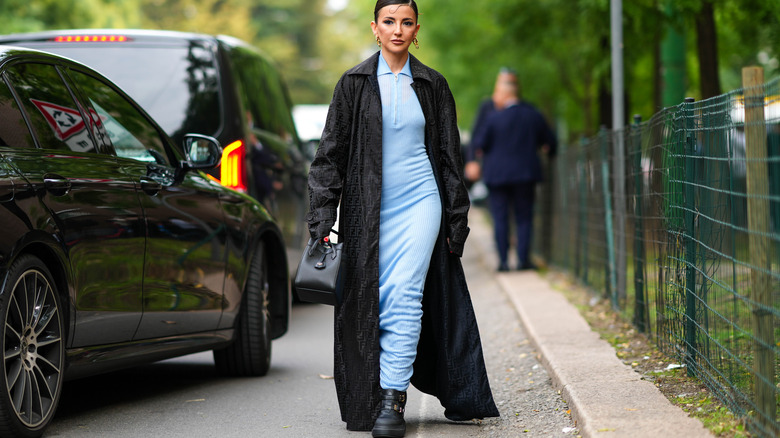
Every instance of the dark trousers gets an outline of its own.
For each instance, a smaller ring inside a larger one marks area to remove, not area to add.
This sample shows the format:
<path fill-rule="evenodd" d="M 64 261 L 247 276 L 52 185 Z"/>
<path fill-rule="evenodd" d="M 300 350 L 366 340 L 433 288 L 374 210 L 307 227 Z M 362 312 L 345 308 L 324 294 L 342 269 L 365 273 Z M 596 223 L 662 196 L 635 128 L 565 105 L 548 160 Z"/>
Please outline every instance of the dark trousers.
<path fill-rule="evenodd" d="M 494 236 L 501 265 L 506 265 L 508 258 L 510 228 L 509 223 L 509 213 L 511 208 L 515 218 L 517 238 L 518 267 L 523 267 L 530 264 L 530 243 L 532 230 L 533 208 L 535 192 L 535 182 L 507 185 L 489 186 L 489 206 L 494 224 Z"/>

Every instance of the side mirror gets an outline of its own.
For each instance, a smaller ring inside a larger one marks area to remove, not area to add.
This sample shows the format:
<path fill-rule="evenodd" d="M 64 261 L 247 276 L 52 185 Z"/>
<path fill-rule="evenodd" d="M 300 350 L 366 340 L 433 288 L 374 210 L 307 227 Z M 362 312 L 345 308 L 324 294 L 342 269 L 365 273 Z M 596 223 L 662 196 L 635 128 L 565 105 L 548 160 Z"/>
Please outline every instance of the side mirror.
<path fill-rule="evenodd" d="M 184 169 L 209 169 L 216 166 L 220 163 L 222 156 L 222 148 L 219 143 L 215 138 L 198 134 L 185 134 L 183 141 L 183 147 L 186 159 L 181 164 Z"/>

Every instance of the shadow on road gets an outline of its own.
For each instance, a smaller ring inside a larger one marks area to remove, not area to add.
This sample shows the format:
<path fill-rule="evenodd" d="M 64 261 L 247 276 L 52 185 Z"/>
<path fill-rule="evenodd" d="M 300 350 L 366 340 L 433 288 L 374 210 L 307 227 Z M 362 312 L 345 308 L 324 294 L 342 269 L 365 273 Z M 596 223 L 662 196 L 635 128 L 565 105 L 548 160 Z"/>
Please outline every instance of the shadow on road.
<path fill-rule="evenodd" d="M 102 409 L 116 405 L 152 400 L 164 395 L 168 396 L 182 390 L 191 391 L 201 385 L 215 385 L 234 379 L 218 376 L 214 364 L 205 361 L 193 362 L 184 362 L 180 360 L 171 360 L 144 365 L 133 368 L 66 382 L 63 388 L 62 399 L 56 415 L 57 421 L 70 417 L 79 416 L 94 410 Z"/>

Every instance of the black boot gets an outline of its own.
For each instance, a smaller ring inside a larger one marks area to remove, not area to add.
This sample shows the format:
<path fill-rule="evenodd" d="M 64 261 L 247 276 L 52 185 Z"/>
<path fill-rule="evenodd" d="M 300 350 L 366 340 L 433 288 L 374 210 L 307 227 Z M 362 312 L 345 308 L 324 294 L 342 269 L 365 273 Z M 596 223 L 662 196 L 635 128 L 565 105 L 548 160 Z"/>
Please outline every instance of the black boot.
<path fill-rule="evenodd" d="M 382 389 L 381 396 L 381 405 L 379 414 L 375 422 L 372 432 L 373 438 L 384 437 L 397 438 L 404 437 L 406 428 L 405 422 L 403 417 L 406 401 L 406 397 L 407 393 L 391 389 Z"/>

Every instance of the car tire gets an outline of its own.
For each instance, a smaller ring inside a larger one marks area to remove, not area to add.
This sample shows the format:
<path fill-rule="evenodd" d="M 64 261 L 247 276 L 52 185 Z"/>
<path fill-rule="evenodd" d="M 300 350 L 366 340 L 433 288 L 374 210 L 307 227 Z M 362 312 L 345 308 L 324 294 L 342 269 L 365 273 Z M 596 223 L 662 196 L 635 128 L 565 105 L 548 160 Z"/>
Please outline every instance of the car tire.
<path fill-rule="evenodd" d="M 0 293 L 0 351 L 4 352 L 0 375 L 0 436 L 29 437 L 40 437 L 54 415 L 61 396 L 65 360 L 64 317 L 56 285 L 46 265 L 39 258 L 29 255 L 23 255 L 11 265 L 6 276 L 3 289 Z"/>
<path fill-rule="evenodd" d="M 255 250 L 255 254 L 251 262 L 243 300 L 239 314 L 234 342 L 226 348 L 214 350 L 214 359 L 218 372 L 223 375 L 236 376 L 261 376 L 266 375 L 270 367 L 271 353 L 271 318 L 269 310 L 269 287 L 268 263 L 262 242 L 260 242 Z"/>

